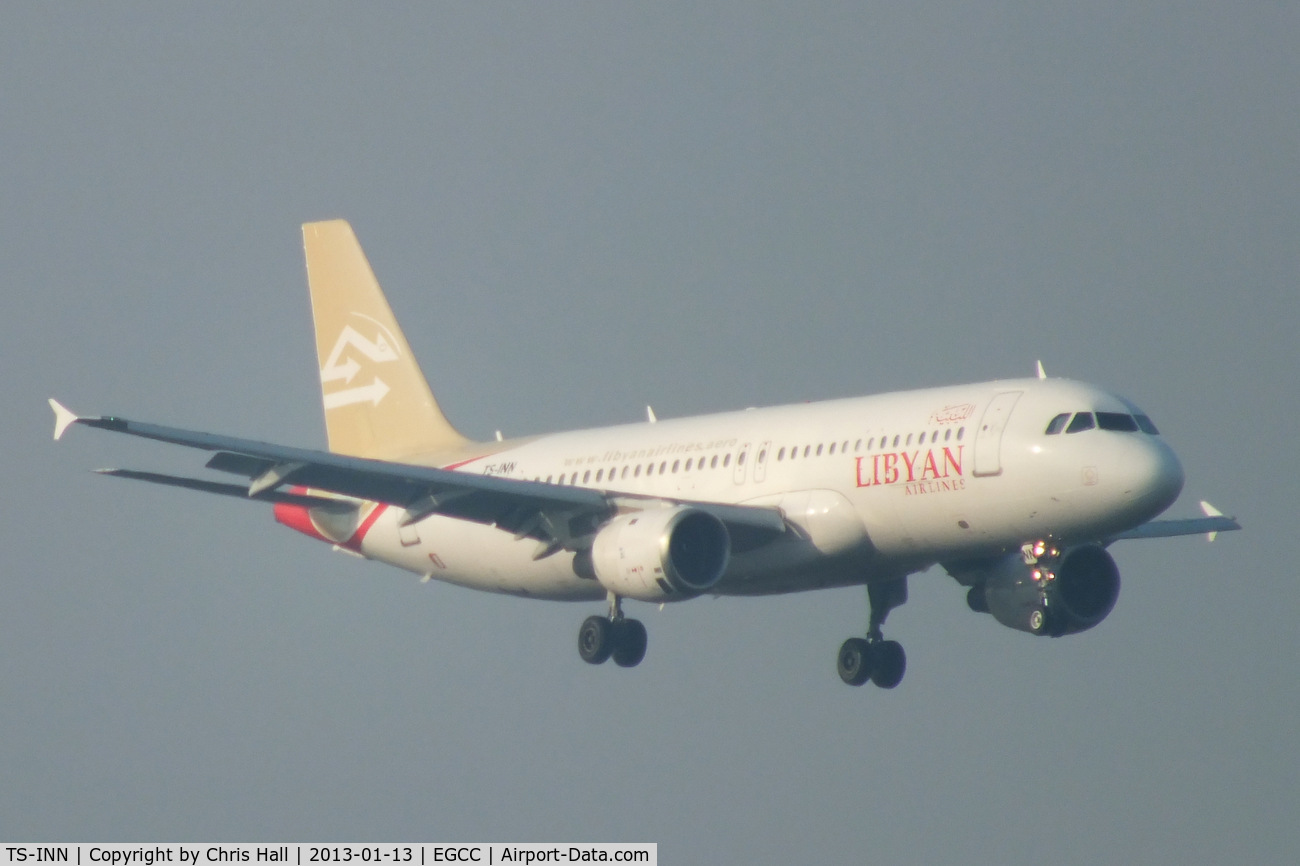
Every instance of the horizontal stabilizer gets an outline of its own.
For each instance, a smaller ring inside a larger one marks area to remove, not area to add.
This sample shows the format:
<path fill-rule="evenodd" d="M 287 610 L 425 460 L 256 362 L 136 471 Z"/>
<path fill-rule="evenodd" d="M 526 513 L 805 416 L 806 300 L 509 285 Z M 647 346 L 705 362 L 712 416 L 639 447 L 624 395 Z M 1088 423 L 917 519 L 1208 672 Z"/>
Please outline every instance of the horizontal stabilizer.
<path fill-rule="evenodd" d="M 120 469 L 99 469 L 96 474 L 112 476 L 211 493 L 274 503 L 281 503 L 348 512 L 356 507 L 355 503 L 323 497 L 279 491 L 265 491 L 250 498 L 247 486 L 141 471 Z"/>

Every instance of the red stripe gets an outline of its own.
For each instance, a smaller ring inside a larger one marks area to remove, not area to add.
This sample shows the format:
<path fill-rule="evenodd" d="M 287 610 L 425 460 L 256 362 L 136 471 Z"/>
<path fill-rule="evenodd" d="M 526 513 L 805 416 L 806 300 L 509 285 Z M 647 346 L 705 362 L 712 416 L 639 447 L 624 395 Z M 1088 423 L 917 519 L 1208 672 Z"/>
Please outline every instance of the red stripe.
<path fill-rule="evenodd" d="M 381 515 L 389 506 L 385 503 L 377 503 L 375 507 L 366 518 L 350 539 L 341 546 L 360 552 L 362 542 L 367 534 Z"/>
<path fill-rule="evenodd" d="M 460 462 L 451 464 L 441 467 L 442 469 L 450 471 L 456 470 L 472 462 L 483 459 L 486 455 L 481 455 Z"/>

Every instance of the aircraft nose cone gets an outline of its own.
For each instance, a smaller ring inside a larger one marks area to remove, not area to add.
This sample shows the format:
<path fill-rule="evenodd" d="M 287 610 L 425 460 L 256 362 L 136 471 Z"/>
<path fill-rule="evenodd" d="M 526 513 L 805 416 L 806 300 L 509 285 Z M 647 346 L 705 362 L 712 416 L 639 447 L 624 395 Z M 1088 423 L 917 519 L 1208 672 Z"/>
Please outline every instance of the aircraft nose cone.
<path fill-rule="evenodd" d="M 1131 490 L 1136 505 L 1153 516 L 1165 510 L 1180 494 L 1185 478 L 1181 464 L 1172 449 L 1161 440 L 1150 438 L 1142 442 L 1142 447 L 1133 457 L 1130 468 Z"/>

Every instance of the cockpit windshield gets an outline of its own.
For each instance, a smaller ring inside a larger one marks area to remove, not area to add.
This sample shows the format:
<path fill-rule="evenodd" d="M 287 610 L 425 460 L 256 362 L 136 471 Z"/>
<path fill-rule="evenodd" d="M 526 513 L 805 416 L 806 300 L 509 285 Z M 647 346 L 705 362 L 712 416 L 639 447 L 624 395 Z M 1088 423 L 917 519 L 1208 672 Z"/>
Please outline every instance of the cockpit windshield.
<path fill-rule="evenodd" d="M 1119 432 L 1140 432 L 1150 435 L 1158 435 L 1158 430 L 1147 415 L 1097 411 L 1097 412 L 1060 413 L 1052 418 L 1045 429 L 1045 435 L 1073 434 L 1095 429 Z"/>
<path fill-rule="evenodd" d="M 1092 413 L 1088 412 L 1081 412 L 1075 414 L 1069 425 L 1066 429 L 1066 434 L 1073 434 L 1093 429 L 1096 425 Z"/>
<path fill-rule="evenodd" d="M 1130 415 L 1121 413 L 1105 412 L 1096 412 L 1098 426 L 1102 429 L 1123 432 L 1135 432 L 1139 429 L 1136 420 Z"/>

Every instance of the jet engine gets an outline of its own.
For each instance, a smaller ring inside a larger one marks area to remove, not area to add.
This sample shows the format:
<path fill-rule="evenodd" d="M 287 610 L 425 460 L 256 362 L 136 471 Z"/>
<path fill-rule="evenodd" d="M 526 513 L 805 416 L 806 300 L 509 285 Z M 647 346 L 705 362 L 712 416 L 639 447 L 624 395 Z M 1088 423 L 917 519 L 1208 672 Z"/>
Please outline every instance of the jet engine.
<path fill-rule="evenodd" d="M 689 598 L 709 590 L 721 577 L 729 562 L 730 540 L 726 526 L 716 516 L 695 508 L 677 506 L 621 515 L 602 527 L 595 537 L 591 551 L 591 563 L 596 579 L 607 589 L 622 597 L 655 602 Z"/>
<path fill-rule="evenodd" d="M 984 569 L 985 578 L 973 586 L 968 595 L 968 603 L 972 609 L 992 614 L 1004 626 L 1034 634 L 1057 637 L 1082 632 L 1100 623 L 1114 607 L 1120 590 L 1120 575 L 1112 557 L 1100 545 L 1083 545 L 1059 554 L 1027 546 L 1026 552 L 1011 555 Z"/>

